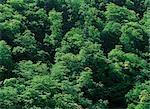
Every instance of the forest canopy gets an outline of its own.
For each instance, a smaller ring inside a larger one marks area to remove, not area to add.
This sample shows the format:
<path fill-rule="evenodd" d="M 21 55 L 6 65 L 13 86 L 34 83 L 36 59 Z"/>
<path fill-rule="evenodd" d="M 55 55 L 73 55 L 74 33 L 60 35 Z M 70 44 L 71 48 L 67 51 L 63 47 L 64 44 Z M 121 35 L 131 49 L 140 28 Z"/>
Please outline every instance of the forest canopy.
<path fill-rule="evenodd" d="M 150 0 L 0 0 L 0 109 L 81 109 L 128 109 L 150 109 L 150 59 L 149 55 L 150 45 Z"/>

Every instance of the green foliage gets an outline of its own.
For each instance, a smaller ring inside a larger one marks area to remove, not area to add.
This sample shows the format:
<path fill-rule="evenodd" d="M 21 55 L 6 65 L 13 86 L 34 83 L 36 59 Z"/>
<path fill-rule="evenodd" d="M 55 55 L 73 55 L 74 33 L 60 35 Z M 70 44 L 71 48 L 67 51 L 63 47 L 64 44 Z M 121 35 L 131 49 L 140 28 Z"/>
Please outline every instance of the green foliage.
<path fill-rule="evenodd" d="M 58 62 L 59 64 L 59 62 L 66 66 L 67 66 L 68 69 L 72 71 L 70 73 L 78 72 L 78 69 L 79 71 L 82 66 L 81 65 L 81 59 L 80 55 L 75 55 L 71 53 L 63 54 L 65 53 L 60 53 L 56 54 L 56 62 Z"/>
<path fill-rule="evenodd" d="M 34 54 L 35 50 L 36 50 L 36 41 L 33 34 L 28 30 L 27 30 L 22 34 L 18 34 L 15 36 L 14 43 L 16 44 L 16 48 L 15 46 L 13 51 L 14 53 L 14 54 L 27 52 L 30 53 L 31 53 L 32 50 Z"/>
<path fill-rule="evenodd" d="M 148 66 L 149 66 L 147 62 L 141 58 L 136 55 L 132 53 L 125 53 L 119 48 L 112 50 L 108 55 L 109 59 L 113 62 L 111 62 L 111 66 L 115 67 L 117 68 L 113 68 L 115 72 L 123 76 L 122 78 L 125 79 L 130 78 L 130 79 L 133 83 L 135 80 L 144 81 L 142 80 L 146 77 L 145 76 L 149 77 L 148 74 L 149 71 Z M 117 76 L 120 77 L 122 76 Z M 121 74 L 122 73 L 124 74 Z"/>
<path fill-rule="evenodd" d="M 50 107 L 54 106 L 53 102 L 52 97 L 56 92 L 57 94 L 57 82 L 53 80 L 48 76 L 35 76 L 30 82 L 29 80 L 30 84 L 30 85 L 26 87 L 26 90 L 22 92 L 22 94 L 20 95 L 22 99 L 22 101 L 24 104 L 25 108 L 30 108 L 34 106 L 43 108 Z"/>
<path fill-rule="evenodd" d="M 23 61 L 19 62 L 16 66 L 16 68 L 13 72 L 17 73 L 15 74 L 22 78 L 29 79 L 33 78 L 33 75 L 41 75 L 48 74 L 48 68 L 46 64 L 39 62 L 35 64 L 31 61 Z"/>
<path fill-rule="evenodd" d="M 125 26 L 122 26 L 122 34 L 120 38 L 120 41 L 124 47 L 125 50 L 129 52 L 132 52 L 137 51 L 138 53 L 138 49 L 140 51 L 145 51 L 145 47 L 148 46 L 148 38 L 147 34 L 146 34 L 141 26 L 142 25 L 137 24 L 139 23 L 132 22 L 127 23 Z"/>
<path fill-rule="evenodd" d="M 5 87 L 1 89 L 0 90 L 0 96 L 1 100 L 0 98 L 0 104 L 1 108 L 5 108 L 10 109 L 15 108 L 15 105 L 13 104 L 17 104 L 17 100 L 18 102 L 17 97 L 17 90 L 15 88 L 11 87 Z"/>
<path fill-rule="evenodd" d="M 62 23 L 61 25 L 62 21 L 62 13 L 58 12 L 57 12 L 54 10 L 49 12 L 49 18 L 48 16 L 49 22 L 50 22 L 52 26 L 50 27 L 51 33 L 50 37 L 49 35 L 46 35 L 45 39 L 44 40 L 45 42 L 49 44 L 57 47 L 58 45 L 59 47 L 59 44 L 62 38 L 61 35 L 61 31 Z"/>
<path fill-rule="evenodd" d="M 143 13 L 145 12 L 148 7 L 148 1 L 146 0 L 126 0 L 126 3 L 125 4 L 128 9 L 131 9 L 135 11 L 139 16 L 139 17 L 143 17 Z"/>
<path fill-rule="evenodd" d="M 107 101 L 99 100 L 99 101 L 95 103 L 92 107 L 92 109 L 106 109 L 108 104 L 108 102 Z"/>
<path fill-rule="evenodd" d="M 135 12 L 127 9 L 128 8 L 122 7 L 120 7 L 114 4 L 108 4 L 107 7 L 107 11 L 105 13 L 106 17 L 108 21 L 114 21 L 120 23 L 128 22 L 133 21 L 137 21 L 138 19 Z"/>
<path fill-rule="evenodd" d="M 19 12 L 20 12 L 27 9 L 27 4 L 25 4 L 24 0 L 7 0 L 7 2 L 10 6 L 11 4 L 11 7 L 18 11 Z"/>
<path fill-rule="evenodd" d="M 107 23 L 104 28 L 101 34 L 102 35 L 101 39 L 103 42 L 102 43 L 103 49 L 104 47 L 105 52 L 109 52 L 111 50 L 115 48 L 115 45 L 119 44 L 119 38 L 121 35 L 121 24 L 119 23 L 113 22 L 111 21 Z"/>
<path fill-rule="evenodd" d="M 12 60 L 10 47 L 7 45 L 5 41 L 0 41 L 0 62 L 1 68 L 3 66 L 8 69 L 9 68 L 11 68 Z"/>
<path fill-rule="evenodd" d="M 149 28 L 150 20 L 150 10 L 148 8 L 144 15 L 142 22 L 144 23 L 144 27 L 145 31 L 148 33 L 149 36 L 150 26 Z"/>
<path fill-rule="evenodd" d="M 0 3 L 0 35 L 1 35 L 0 39 L 6 40 L 5 41 L 10 43 L 14 38 L 14 36 L 15 34 L 20 32 L 21 28 L 21 24 L 22 26 L 21 22 L 24 18 L 24 17 L 16 12 L 14 12 L 12 8 L 10 6 L 6 5 L 1 5 Z"/>
<path fill-rule="evenodd" d="M 58 51 L 61 50 L 61 52 L 68 53 L 78 54 L 79 52 L 79 51 L 84 44 L 85 39 L 84 39 L 82 30 L 78 28 L 74 28 L 72 29 L 68 32 L 66 33 L 63 39 L 61 44 L 61 48 L 59 49 L 58 50 Z"/>
<path fill-rule="evenodd" d="M 83 109 L 105 109 L 109 108 L 148 109 L 150 100 L 149 93 L 150 68 L 149 63 L 149 55 L 150 17 L 149 0 L 0 0 L 0 109 Z"/>
<path fill-rule="evenodd" d="M 147 78 L 149 78 L 149 66 L 147 62 L 141 58 L 136 55 L 132 53 L 126 53 L 121 50 L 121 48 L 115 48 L 117 49 L 113 49 L 108 55 L 108 57 L 110 60 L 111 61 L 109 66 L 110 70 L 108 74 L 109 78 L 105 80 L 106 83 L 108 88 L 110 89 L 108 93 L 111 93 L 107 96 L 113 98 L 113 102 L 118 102 L 119 99 L 122 99 L 123 101 L 121 102 L 124 102 L 124 100 L 122 95 L 125 95 L 134 84 L 136 84 L 136 82 L 142 82 Z M 120 92 L 120 93 L 113 95 L 114 91 L 116 92 Z M 107 83 L 107 81 L 109 81 L 108 84 Z"/>
<path fill-rule="evenodd" d="M 88 71 L 85 71 L 81 72 L 79 79 L 77 80 L 81 88 L 82 87 L 92 87 L 93 83 L 92 77 L 92 73 L 89 69 Z"/>
<path fill-rule="evenodd" d="M 54 96 L 54 99 L 56 103 L 56 108 L 69 109 L 78 109 L 81 108 L 77 105 L 79 104 L 74 103 L 73 96 L 69 94 L 62 94 L 64 95 L 60 94 L 58 94 Z"/>
<path fill-rule="evenodd" d="M 103 51 L 101 49 L 100 45 L 95 43 L 90 42 L 86 42 L 84 48 L 83 46 L 79 53 L 81 56 L 82 63 L 84 67 L 88 67 L 92 69 L 92 71 L 99 73 L 97 74 L 104 72 L 104 71 L 106 67 L 107 60 L 105 56 L 103 55 Z"/>
<path fill-rule="evenodd" d="M 12 70 L 13 64 L 11 53 L 10 47 L 7 45 L 5 41 L 0 41 L 0 80 L 5 78 L 5 76 L 8 76 L 9 72 Z"/>
<path fill-rule="evenodd" d="M 150 91 L 149 93 L 150 87 L 150 81 L 147 81 L 144 83 L 136 85 L 133 89 L 128 92 L 126 96 L 128 104 L 129 104 L 128 107 L 128 109 L 142 109 L 140 108 L 144 109 L 148 109 L 150 105 L 149 103 L 150 101 Z"/>

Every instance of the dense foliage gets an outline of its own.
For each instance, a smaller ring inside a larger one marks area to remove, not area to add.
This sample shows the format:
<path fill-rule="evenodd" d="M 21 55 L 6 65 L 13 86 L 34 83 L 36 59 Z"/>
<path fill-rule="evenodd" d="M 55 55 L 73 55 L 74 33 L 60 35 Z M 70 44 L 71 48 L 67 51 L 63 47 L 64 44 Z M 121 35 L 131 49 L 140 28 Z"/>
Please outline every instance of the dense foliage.
<path fill-rule="evenodd" d="M 150 109 L 150 70 L 149 59 L 150 17 L 150 0 L 0 0 L 0 109 L 80 109 L 104 109 L 111 108 L 146 109 Z"/>

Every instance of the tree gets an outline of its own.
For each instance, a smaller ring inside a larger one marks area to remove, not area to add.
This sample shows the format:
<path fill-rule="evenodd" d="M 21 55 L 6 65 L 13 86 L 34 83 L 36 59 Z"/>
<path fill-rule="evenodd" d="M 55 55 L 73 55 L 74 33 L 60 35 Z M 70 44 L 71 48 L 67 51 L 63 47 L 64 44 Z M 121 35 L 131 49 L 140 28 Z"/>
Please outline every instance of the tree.
<path fill-rule="evenodd" d="M 150 15 L 149 13 L 150 11 L 148 8 L 147 11 L 146 11 L 142 20 L 142 24 L 143 23 L 145 28 L 143 29 L 146 30 L 146 31 L 149 35 L 150 27 L 148 26 L 150 23 L 150 19 L 149 21 Z"/>
<path fill-rule="evenodd" d="M 111 2 L 117 5 L 122 6 L 125 4 L 126 0 L 105 0 Z"/>
<path fill-rule="evenodd" d="M 149 25 L 150 25 L 150 20 L 149 19 L 150 19 L 150 14 L 149 13 L 150 13 L 150 11 L 148 7 L 147 11 L 144 13 L 143 19 L 141 20 L 141 25 L 142 25 L 143 29 L 147 35 L 149 37 L 150 36 L 150 28 Z M 146 59 L 149 62 L 149 55 L 148 55 L 148 52 L 142 53 L 143 58 Z M 145 47 L 145 51 L 149 51 L 150 50 L 150 47 L 149 46 Z M 150 41 L 148 37 L 148 43 L 150 43 Z M 150 3 L 150 2 L 149 2 Z M 148 45 L 149 45 L 149 44 Z"/>
<path fill-rule="evenodd" d="M 6 5 L 1 5 L 0 3 L 0 15 L 1 13 L 0 20 L 0 39 L 5 40 L 8 44 L 12 44 L 12 40 L 14 39 L 14 35 L 20 32 L 21 32 L 22 28 L 22 23 L 21 23 L 24 18 L 24 17 L 16 12 L 14 12 L 12 8 L 9 6 L 5 4 Z"/>
<path fill-rule="evenodd" d="M 13 63 L 11 53 L 10 47 L 6 44 L 6 42 L 2 40 L 1 42 L 0 40 L 0 73 L 1 77 L 0 75 L 0 80 L 4 79 L 4 78 L 8 77 L 9 74 L 13 67 Z"/>
<path fill-rule="evenodd" d="M 96 43 L 94 42 L 100 43 L 100 31 L 102 30 L 103 26 L 103 21 L 102 19 L 103 13 L 94 7 L 92 7 L 88 4 L 84 5 L 86 4 L 84 4 L 80 6 L 79 15 L 80 13 L 79 19 L 76 24 L 77 25 L 82 29 L 83 36 L 86 41 L 90 41 L 94 43 Z"/>
<path fill-rule="evenodd" d="M 100 13 L 101 12 L 97 9 L 93 7 L 90 7 L 90 5 L 81 5 L 79 12 L 81 14 L 80 19 L 81 22 L 82 20 L 84 21 L 80 23 L 89 23 L 90 26 L 93 22 L 101 23 L 100 20 L 101 20 L 98 16 Z"/>
<path fill-rule="evenodd" d="M 65 66 L 68 67 L 66 68 L 70 70 L 70 73 L 69 71 L 70 75 L 69 73 L 68 76 L 73 75 L 74 75 L 74 79 L 75 77 L 75 75 L 79 73 L 78 72 L 82 69 L 81 63 L 82 65 L 81 60 L 81 59 L 80 55 L 76 54 L 78 55 L 75 55 L 71 53 L 63 54 L 65 53 L 58 53 L 60 52 L 56 53 L 55 60 L 56 58 L 55 62 L 56 60 L 56 63 L 60 63 Z"/>
<path fill-rule="evenodd" d="M 23 91 L 20 96 L 21 96 L 22 100 L 21 100 L 23 103 L 23 107 L 26 108 L 31 108 L 35 106 L 39 108 L 54 108 L 55 104 L 55 103 L 52 97 L 55 96 L 53 95 L 59 92 L 58 88 L 58 84 L 57 81 L 51 79 L 48 75 L 43 75 L 45 76 L 34 76 L 32 80 L 28 82 L 31 84 L 25 88 L 27 89 Z"/>
<path fill-rule="evenodd" d="M 0 107 L 3 108 L 9 108 L 7 109 L 17 108 L 16 103 L 17 105 L 18 99 L 17 90 L 15 88 L 11 87 L 3 87 L 5 88 L 1 88 L 0 91 L 0 99 L 1 97 L 0 102 Z"/>
<path fill-rule="evenodd" d="M 45 43 L 52 45 L 55 47 L 58 47 L 60 44 L 60 42 L 62 38 L 61 35 L 62 37 L 61 33 L 62 23 L 62 13 L 58 12 L 57 12 L 54 10 L 53 10 L 49 12 L 49 18 L 48 18 L 50 23 L 51 23 L 52 26 L 50 27 L 51 33 L 51 35 L 46 35 L 45 39 L 44 40 Z"/>
<path fill-rule="evenodd" d="M 67 79 L 69 78 L 67 77 L 71 75 L 67 75 L 71 72 L 70 71 L 67 67 L 68 66 L 63 65 L 63 62 L 59 62 L 59 63 L 54 64 L 51 69 L 51 75 L 53 79 L 60 81 Z"/>
<path fill-rule="evenodd" d="M 23 79 L 19 78 L 12 78 L 8 79 L 5 79 L 3 83 L 3 87 L 1 87 L 0 92 L 0 98 L 1 96 L 0 103 L 0 107 L 3 108 L 13 109 L 17 108 L 21 108 L 22 103 L 21 101 L 22 97 L 21 99 L 20 94 L 24 91 L 26 86 L 24 84 L 25 80 L 22 78 Z"/>
<path fill-rule="evenodd" d="M 5 40 L 6 41 L 8 42 L 6 43 L 12 44 L 12 40 L 14 39 L 14 35 L 20 31 L 20 28 L 21 22 L 17 20 L 11 19 L 13 20 L 6 21 L 2 23 L 1 23 L 0 27 L 1 35 L 1 39 Z"/>
<path fill-rule="evenodd" d="M 108 101 L 104 101 L 100 99 L 99 101 L 95 103 L 92 107 L 92 109 L 106 109 L 108 104 Z"/>
<path fill-rule="evenodd" d="M 130 22 L 128 23 L 122 27 L 122 34 L 120 38 L 120 42 L 121 42 L 123 46 L 125 51 L 130 52 L 136 52 L 141 51 L 145 52 L 145 50 L 148 45 L 148 37 L 144 30 L 143 30 L 142 26 L 137 23 L 133 22 Z"/>
<path fill-rule="evenodd" d="M 27 4 L 22 0 L 7 0 L 7 4 L 8 4 L 13 8 L 20 13 L 22 13 L 22 11 L 27 10 Z"/>
<path fill-rule="evenodd" d="M 20 61 L 16 66 L 15 70 L 13 71 L 18 77 L 23 78 L 28 80 L 33 78 L 34 76 L 39 75 L 44 75 L 49 74 L 47 65 L 43 63 L 39 62 L 38 61 L 35 65 L 32 61 L 27 61 L 23 60 L 25 61 Z"/>
<path fill-rule="evenodd" d="M 114 21 L 119 23 L 123 23 L 133 21 L 137 21 L 138 19 L 138 18 L 135 12 L 127 9 L 128 8 L 118 6 L 114 4 L 110 3 L 112 4 L 108 4 L 107 7 L 107 11 L 105 13 L 106 17 L 108 21 Z"/>
<path fill-rule="evenodd" d="M 37 52 L 37 46 L 36 41 L 34 37 L 34 33 L 33 35 L 29 30 L 26 30 L 23 34 L 19 34 L 15 35 L 15 38 L 13 42 L 15 43 L 15 47 L 13 49 L 13 54 L 17 57 L 23 58 L 24 59 L 28 58 L 30 59 L 34 59 L 33 55 L 34 56 L 35 56 Z M 18 60 L 17 58 L 16 61 Z"/>
<path fill-rule="evenodd" d="M 55 96 L 54 94 L 54 99 L 56 103 L 56 108 L 60 108 L 69 109 L 80 109 L 80 106 L 74 102 L 74 99 L 72 95 L 70 94 L 56 94 Z"/>
<path fill-rule="evenodd" d="M 78 54 L 81 48 L 84 44 L 85 39 L 84 38 L 83 34 L 82 29 L 78 28 L 73 28 L 68 32 L 66 33 L 61 43 L 61 48 L 58 49 L 59 52 L 68 53 Z"/>
<path fill-rule="evenodd" d="M 149 0 L 0 0 L 0 109 L 49 109 L 99 109 L 114 108 L 143 109 L 148 109 L 150 100 L 149 93 L 149 80 L 150 76 L 149 57 L 149 39 L 150 27 Z"/>
<path fill-rule="evenodd" d="M 111 98 L 111 99 L 114 104 L 119 102 L 121 100 L 122 103 L 125 103 L 125 99 L 124 96 L 129 90 L 136 82 L 143 82 L 144 80 L 149 78 L 149 70 L 148 63 L 140 57 L 132 53 L 126 53 L 121 50 L 121 48 L 115 48 L 117 49 L 113 49 L 108 55 L 108 57 L 110 60 L 111 61 L 109 65 L 110 70 L 108 70 L 107 77 L 105 77 L 104 85 L 108 87 L 109 88 L 108 97 Z M 119 90 L 119 93 L 114 94 L 114 92 L 118 92 Z M 108 79 L 105 78 L 109 77 L 108 78 Z M 109 83 L 111 82 L 112 84 Z M 116 98 L 118 99 L 115 99 Z"/>
<path fill-rule="evenodd" d="M 116 22 L 111 21 L 107 23 L 104 28 L 101 34 L 101 38 L 102 46 L 104 49 L 104 50 L 106 53 L 110 51 L 115 48 L 115 45 L 119 44 L 120 40 L 119 42 L 119 38 L 121 35 L 121 24 Z"/>
<path fill-rule="evenodd" d="M 108 55 L 109 59 L 112 61 L 111 64 L 112 65 L 117 68 L 119 68 L 115 70 L 115 68 L 113 68 L 117 73 L 118 71 L 118 75 L 119 73 L 121 78 L 121 74 L 122 75 L 124 80 L 126 78 L 131 78 L 127 80 L 130 81 L 130 79 L 133 83 L 136 79 L 136 81 L 142 81 L 146 78 L 144 77 L 149 77 L 148 74 L 149 70 L 148 72 L 148 65 L 147 61 L 146 61 L 137 55 L 132 53 L 126 53 L 121 50 L 121 48 L 115 48 L 117 49 L 113 49 Z M 120 73 L 123 73 L 123 76 L 122 74 Z"/>
<path fill-rule="evenodd" d="M 82 47 L 82 48 L 79 53 L 79 54 L 81 57 L 81 62 L 85 69 L 85 67 L 87 67 L 91 68 L 91 70 L 95 72 L 95 77 L 94 77 L 97 82 L 100 78 L 98 78 L 103 76 L 101 75 L 105 70 L 107 65 L 105 64 L 107 64 L 107 60 L 103 53 L 102 49 L 101 51 L 101 46 L 99 44 L 90 42 L 86 42 L 84 47 Z"/>
<path fill-rule="evenodd" d="M 92 101 L 97 102 L 97 106 L 98 104 L 100 105 L 106 107 L 104 106 L 107 106 L 102 103 L 103 102 L 106 102 L 104 101 L 106 100 L 102 100 L 103 98 L 101 94 L 103 93 L 101 93 L 103 90 L 103 86 L 104 86 L 101 82 L 101 81 L 96 82 L 94 79 L 95 79 L 94 76 L 94 72 L 92 72 L 90 68 L 86 67 L 88 68 L 85 68 L 81 73 L 80 71 L 80 75 L 78 79 L 77 80 L 78 85 L 81 89 L 81 90 L 83 93 L 84 97 L 89 98 L 87 99 L 92 99 Z M 99 103 L 98 103 L 99 99 L 101 99 L 101 103 Z M 98 94 L 96 97 L 95 94 Z M 94 105 L 91 107 L 95 107 Z"/>
<path fill-rule="evenodd" d="M 50 27 L 48 19 L 48 15 L 47 15 L 45 10 L 41 8 L 39 10 L 36 6 L 32 5 L 34 6 L 29 7 L 29 10 L 25 11 L 24 16 L 26 17 L 25 24 L 30 31 L 35 34 L 35 39 L 40 42 L 43 42 L 43 40 L 45 36 L 46 33 L 50 32 L 49 29 Z"/>
<path fill-rule="evenodd" d="M 133 10 L 138 14 L 140 18 L 142 18 L 144 13 L 146 10 L 148 6 L 148 5 L 145 4 L 149 3 L 145 0 L 126 0 L 126 6 L 128 9 Z"/>
<path fill-rule="evenodd" d="M 144 83 L 138 84 L 126 94 L 126 97 L 128 105 L 128 109 L 142 109 L 140 108 L 144 109 L 148 109 L 150 104 L 149 105 L 150 99 L 150 92 L 149 94 L 150 86 L 149 88 L 150 81 L 145 81 Z"/>

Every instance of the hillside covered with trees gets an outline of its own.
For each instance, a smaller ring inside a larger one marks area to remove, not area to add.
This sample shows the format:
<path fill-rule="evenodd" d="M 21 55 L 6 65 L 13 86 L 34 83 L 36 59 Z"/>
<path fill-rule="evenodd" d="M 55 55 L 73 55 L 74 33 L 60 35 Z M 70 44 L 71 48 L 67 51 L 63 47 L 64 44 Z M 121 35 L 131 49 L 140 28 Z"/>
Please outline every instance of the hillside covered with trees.
<path fill-rule="evenodd" d="M 0 0 L 0 109 L 121 109 L 150 109 L 150 59 L 149 55 L 150 29 L 150 0 Z"/>

